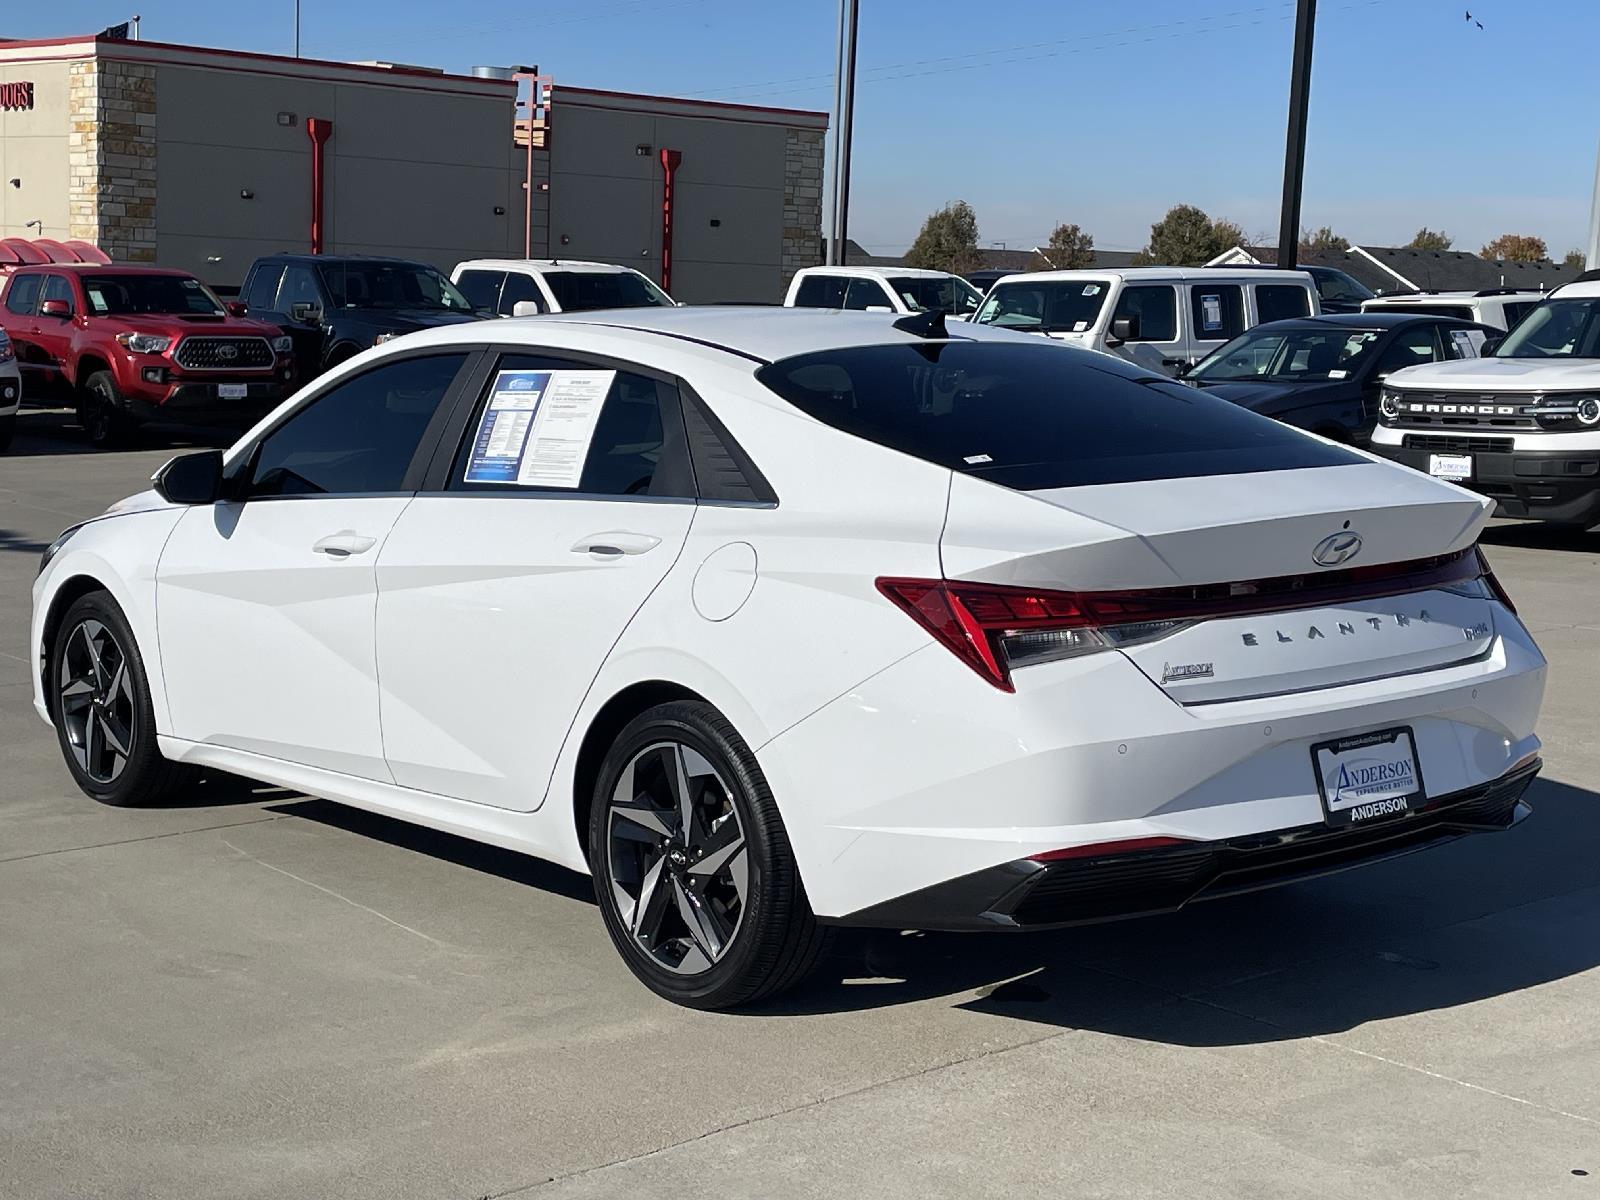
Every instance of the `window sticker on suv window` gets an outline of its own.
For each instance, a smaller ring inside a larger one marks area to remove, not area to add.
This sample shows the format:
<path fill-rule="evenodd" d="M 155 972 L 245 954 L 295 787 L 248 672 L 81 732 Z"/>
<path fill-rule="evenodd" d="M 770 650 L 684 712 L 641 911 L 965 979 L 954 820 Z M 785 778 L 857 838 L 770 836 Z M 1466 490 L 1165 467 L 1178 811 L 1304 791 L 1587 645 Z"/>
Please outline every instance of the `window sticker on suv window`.
<path fill-rule="evenodd" d="M 615 378 L 616 371 L 555 370 L 551 371 L 508 370 L 499 372 L 479 422 L 464 477 L 465 482 L 510 484 L 517 486 L 577 489 L 603 404 Z"/>
<path fill-rule="evenodd" d="M 1457 358 L 1478 358 L 1481 348 L 1487 338 L 1483 330 L 1455 328 L 1448 331 L 1454 344 Z"/>

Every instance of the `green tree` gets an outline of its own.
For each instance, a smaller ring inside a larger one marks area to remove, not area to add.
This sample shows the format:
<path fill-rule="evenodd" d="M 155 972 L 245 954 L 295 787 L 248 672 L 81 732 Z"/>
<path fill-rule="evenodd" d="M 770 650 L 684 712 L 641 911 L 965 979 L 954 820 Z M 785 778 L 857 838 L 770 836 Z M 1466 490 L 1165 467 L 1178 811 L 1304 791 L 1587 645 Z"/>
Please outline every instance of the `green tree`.
<path fill-rule="evenodd" d="M 1246 240 L 1243 231 L 1237 224 L 1224 220 L 1214 220 L 1197 206 L 1180 204 L 1171 208 L 1160 221 L 1152 225 L 1149 244 L 1134 257 L 1135 265 L 1199 266 Z"/>
<path fill-rule="evenodd" d="M 961 274 L 977 269 L 981 261 L 977 246 L 978 227 L 975 212 L 965 201 L 956 201 L 929 215 L 905 258 L 906 265 L 918 268 L 940 270 Z"/>
<path fill-rule="evenodd" d="M 1449 250 L 1453 244 L 1453 240 L 1446 232 L 1433 230 L 1426 226 L 1422 226 L 1405 248 L 1427 251 L 1442 251 Z"/>
<path fill-rule="evenodd" d="M 1042 248 L 1044 258 L 1049 261 L 1041 261 L 1039 255 L 1035 255 L 1036 269 L 1073 269 L 1091 266 L 1095 261 L 1093 237 L 1075 224 L 1061 223 L 1054 229 L 1046 246 Z"/>
<path fill-rule="evenodd" d="M 1346 252 L 1350 247 L 1349 240 L 1337 234 L 1329 226 L 1324 226 L 1314 231 L 1302 230 L 1299 242 L 1299 250 L 1301 254 L 1310 254 L 1326 252 Z"/>
<path fill-rule="evenodd" d="M 1574 248 L 1566 253 L 1562 263 L 1569 268 L 1581 272 L 1587 269 L 1587 257 L 1583 250 Z"/>
<path fill-rule="evenodd" d="M 1480 252 L 1481 257 L 1494 260 L 1521 262 L 1538 262 L 1548 259 L 1548 249 L 1544 240 L 1534 235 L 1504 234 L 1485 245 Z"/>

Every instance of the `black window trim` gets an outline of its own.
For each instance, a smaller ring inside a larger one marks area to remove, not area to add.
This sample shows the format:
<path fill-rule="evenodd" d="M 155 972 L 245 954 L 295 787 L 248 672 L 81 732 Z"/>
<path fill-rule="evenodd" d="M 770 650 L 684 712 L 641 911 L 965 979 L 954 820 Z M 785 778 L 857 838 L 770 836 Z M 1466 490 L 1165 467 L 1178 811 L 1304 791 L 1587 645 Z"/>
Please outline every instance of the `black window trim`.
<path fill-rule="evenodd" d="M 322 382 L 253 437 L 227 465 L 224 472 L 224 502 L 251 504 L 266 502 L 336 500 L 409 496 L 422 491 L 424 475 L 464 382 L 471 379 L 478 368 L 483 351 L 476 345 L 433 345 L 384 356 L 359 370 Z M 421 436 L 398 490 L 379 492 L 340 492 L 250 496 L 242 494 L 264 441 L 294 417 L 338 387 L 379 369 L 407 360 L 464 355 L 464 359 Z"/>

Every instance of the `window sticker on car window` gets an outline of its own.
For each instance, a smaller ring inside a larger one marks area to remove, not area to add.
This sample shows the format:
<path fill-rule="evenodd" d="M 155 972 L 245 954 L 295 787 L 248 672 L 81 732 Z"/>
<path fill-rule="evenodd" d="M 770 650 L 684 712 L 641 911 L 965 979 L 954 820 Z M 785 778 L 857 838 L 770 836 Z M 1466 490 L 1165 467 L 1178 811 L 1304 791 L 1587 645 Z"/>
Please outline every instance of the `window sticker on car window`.
<path fill-rule="evenodd" d="M 1347 369 L 1332 369 L 1327 372 L 1327 378 L 1331 380 L 1345 379 L 1348 375 Z"/>
<path fill-rule="evenodd" d="M 1475 358 L 1480 356 L 1481 347 L 1486 339 L 1486 335 L 1482 330 L 1472 329 L 1451 329 L 1449 333 L 1461 358 Z"/>
<path fill-rule="evenodd" d="M 601 409 L 615 377 L 616 371 L 539 371 L 513 370 L 498 372 L 479 424 L 463 480 L 470 483 L 502 483 L 518 486 L 577 489 Z"/>
<path fill-rule="evenodd" d="M 1086 320 L 1079 320 L 1074 322 L 1073 328 L 1073 332 L 1085 332 L 1088 328 L 1089 322 Z"/>
<path fill-rule="evenodd" d="M 1093 296 L 1098 295 L 1101 290 L 1101 286 L 1097 284 L 1087 284 L 1082 289 L 1081 295 L 1086 296 Z"/>
<path fill-rule="evenodd" d="M 1201 298 L 1203 331 L 1213 332 L 1223 328 L 1221 295 L 1217 294 L 1202 294 Z"/>

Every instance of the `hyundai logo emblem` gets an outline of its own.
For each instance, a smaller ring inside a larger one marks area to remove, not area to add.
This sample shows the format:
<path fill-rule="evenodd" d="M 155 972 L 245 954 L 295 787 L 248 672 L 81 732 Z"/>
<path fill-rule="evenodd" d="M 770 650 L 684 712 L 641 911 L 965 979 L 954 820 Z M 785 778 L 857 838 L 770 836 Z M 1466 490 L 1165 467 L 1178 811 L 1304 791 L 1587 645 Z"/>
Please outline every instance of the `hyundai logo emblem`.
<path fill-rule="evenodd" d="M 1357 555 L 1362 547 L 1362 537 L 1357 533 L 1346 530 L 1325 537 L 1314 546 L 1311 555 L 1313 561 L 1320 566 L 1331 567 L 1342 565 Z"/>

